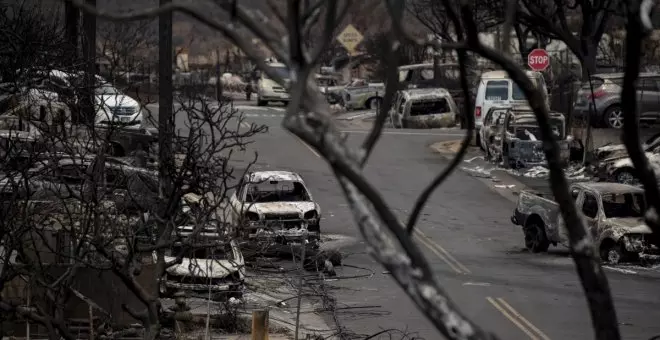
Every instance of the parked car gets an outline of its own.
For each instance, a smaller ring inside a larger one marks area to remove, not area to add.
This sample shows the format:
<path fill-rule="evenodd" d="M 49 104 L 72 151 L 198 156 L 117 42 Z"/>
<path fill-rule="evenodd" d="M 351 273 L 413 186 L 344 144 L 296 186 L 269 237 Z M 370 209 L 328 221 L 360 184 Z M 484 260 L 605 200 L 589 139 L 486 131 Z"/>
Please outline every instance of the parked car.
<path fill-rule="evenodd" d="M 531 108 L 526 106 L 515 106 L 507 109 L 500 129 L 492 126 L 498 122 L 489 121 L 489 126 L 482 132 L 478 132 L 487 140 L 483 142 L 488 157 L 497 161 L 501 160 L 505 167 L 518 168 L 547 164 L 543 150 L 543 143 L 535 115 Z M 565 118 L 563 114 L 556 112 L 550 112 L 549 118 L 552 129 L 560 148 L 560 158 L 563 163 L 568 163 L 571 155 L 571 146 L 573 142 L 573 138 L 567 134 Z M 501 110 L 492 110 L 493 114 L 498 111 L 501 115 Z"/>
<path fill-rule="evenodd" d="M 483 114 L 487 113 L 492 106 L 498 106 L 507 105 L 511 106 L 524 105 L 530 105 L 519 86 L 512 81 L 506 71 L 499 70 L 486 72 L 482 74 L 478 83 L 475 105 L 474 115 L 475 119 L 475 127 L 477 131 L 481 128 L 483 120 Z M 530 71 L 526 71 L 529 78 L 542 92 L 546 101 L 547 108 L 549 108 L 549 97 L 545 81 L 541 72 Z M 477 145 L 480 145 L 479 135 L 477 132 Z"/>
<path fill-rule="evenodd" d="M 598 183 L 586 182 L 571 184 L 570 191 L 577 207 L 586 222 L 586 226 L 594 241 L 594 245 L 602 260 L 614 264 L 648 255 L 653 256 L 659 252 L 651 230 L 643 221 L 646 205 L 643 189 L 633 186 L 615 183 Z M 569 246 L 568 232 L 562 218 L 558 205 L 551 194 L 532 191 L 522 191 L 519 195 L 518 202 L 511 219 L 514 224 L 522 227 L 526 247 L 533 252 L 546 252 L 551 244 Z"/>
<path fill-rule="evenodd" d="M 4 174 L 0 181 L 0 191 L 4 198 L 47 199 L 62 199 L 79 197 L 85 192 L 92 189 L 88 186 L 93 182 L 88 180 L 88 168 L 97 166 L 98 158 L 94 156 L 74 156 L 62 153 L 53 153 L 31 159 L 31 167 L 22 171 L 14 173 L 10 172 Z M 140 178 L 149 177 L 157 183 L 157 174 L 144 169 L 131 166 L 128 160 L 109 157 L 105 161 L 100 181 L 94 182 L 98 194 L 118 203 L 123 208 L 135 208 L 145 201 L 142 197 L 145 192 L 143 186 L 136 190 L 130 190 L 130 182 L 133 177 L 139 174 Z"/>
<path fill-rule="evenodd" d="M 479 140 L 481 149 L 485 151 L 486 157 L 490 160 L 495 151 L 489 149 L 495 146 L 496 137 L 499 141 L 504 130 L 504 121 L 507 113 L 511 106 L 495 106 L 490 108 L 484 117 L 482 127 L 478 132 Z"/>
<path fill-rule="evenodd" d="M 463 107 L 465 100 L 465 95 L 463 92 L 460 81 L 460 68 L 458 63 L 440 63 L 434 67 L 434 63 L 422 63 L 424 64 L 403 65 L 399 67 L 399 79 L 400 89 L 427 88 L 444 88 L 449 92 L 457 106 L 457 112 L 462 120 L 464 120 Z M 478 74 L 468 69 L 468 83 L 475 83 L 478 78 Z M 476 90 L 469 94 L 473 99 L 476 95 Z M 435 77 L 436 67 L 439 74 Z"/>
<path fill-rule="evenodd" d="M 414 89 L 399 91 L 395 94 L 394 100 L 394 104 L 389 111 L 394 127 L 399 128 L 412 128 L 410 127 L 425 128 L 450 127 L 455 125 L 457 120 L 458 110 L 456 104 L 448 91 L 440 88 L 425 88 L 423 89 Z"/>
<path fill-rule="evenodd" d="M 174 246 L 166 250 L 165 262 L 174 262 L 180 257 L 181 261 L 166 268 L 164 276 L 159 279 L 159 293 L 161 297 L 171 297 L 176 291 L 183 291 L 191 295 L 206 298 L 210 295 L 212 300 L 226 301 L 232 298 L 240 299 L 243 295 L 245 274 L 245 262 L 237 240 L 230 240 L 230 236 L 227 232 L 233 227 L 226 221 L 219 219 L 207 220 L 207 211 L 197 210 L 203 206 L 202 196 L 190 193 L 182 198 L 181 217 L 178 222 L 178 226 L 174 231 L 172 236 L 175 240 Z M 154 261 L 158 260 L 154 252 Z"/>
<path fill-rule="evenodd" d="M 385 92 L 385 87 L 384 83 L 368 83 L 367 81 L 359 79 L 355 79 L 342 90 L 342 104 L 347 110 L 366 109 L 375 109 L 379 107 Z"/>
<path fill-rule="evenodd" d="M 285 87 L 282 85 L 269 78 L 265 72 L 260 72 L 259 78 L 257 84 L 257 106 L 265 106 L 271 101 L 278 101 L 287 104 L 290 99 L 290 96 Z M 282 63 L 269 63 L 268 65 L 272 71 L 276 73 L 288 83 L 290 75 L 288 67 Z"/>
<path fill-rule="evenodd" d="M 341 102 L 341 93 L 345 87 L 345 85 L 340 85 L 340 77 L 336 75 L 326 74 L 316 74 L 315 77 L 317 85 L 321 93 L 325 95 L 327 99 L 329 104 L 335 104 Z"/>
<path fill-rule="evenodd" d="M 240 181 L 237 191 L 232 194 L 230 201 L 232 220 L 238 229 L 237 234 L 244 239 L 260 243 L 286 245 L 308 245 L 317 250 L 320 245 L 320 230 L 321 208 L 314 200 L 300 175 L 296 173 L 285 171 L 256 171 L 248 174 Z"/>
<path fill-rule="evenodd" d="M 623 128 L 623 119 L 624 115 L 621 106 L 621 93 L 624 73 L 610 73 L 593 75 L 590 82 L 584 83 L 578 92 L 574 107 L 574 116 L 586 120 L 591 111 L 591 116 L 589 120 L 592 126 L 619 129 Z M 640 123 L 645 124 L 657 124 L 660 120 L 660 73 L 640 73 L 637 88 L 637 101 Z"/>
<path fill-rule="evenodd" d="M 635 170 L 624 144 L 615 144 L 613 145 L 605 145 L 594 150 L 592 162 L 591 166 L 598 179 L 602 181 L 609 181 L 627 184 L 636 184 L 638 180 Z M 650 162 L 650 164 L 656 171 L 656 176 L 660 175 L 660 160 L 658 155 L 660 152 L 660 134 L 656 134 L 642 144 L 642 148 Z"/>

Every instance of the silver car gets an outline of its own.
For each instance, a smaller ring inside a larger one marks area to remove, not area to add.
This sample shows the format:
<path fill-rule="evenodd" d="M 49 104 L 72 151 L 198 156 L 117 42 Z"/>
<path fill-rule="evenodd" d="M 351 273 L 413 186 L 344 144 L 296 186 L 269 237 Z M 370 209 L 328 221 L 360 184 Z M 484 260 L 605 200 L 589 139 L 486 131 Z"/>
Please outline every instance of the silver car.
<path fill-rule="evenodd" d="M 598 74 L 591 77 L 591 84 L 585 82 L 578 92 L 576 101 L 574 105 L 575 118 L 587 120 L 589 112 L 591 112 L 590 122 L 592 126 L 620 129 L 623 127 L 623 112 L 621 106 L 621 93 L 623 81 L 623 73 L 611 73 L 607 74 Z M 641 124 L 654 124 L 659 122 L 660 118 L 660 73 L 640 73 L 637 88 L 637 97 L 640 120 Z M 590 90 L 593 86 L 593 94 Z"/>

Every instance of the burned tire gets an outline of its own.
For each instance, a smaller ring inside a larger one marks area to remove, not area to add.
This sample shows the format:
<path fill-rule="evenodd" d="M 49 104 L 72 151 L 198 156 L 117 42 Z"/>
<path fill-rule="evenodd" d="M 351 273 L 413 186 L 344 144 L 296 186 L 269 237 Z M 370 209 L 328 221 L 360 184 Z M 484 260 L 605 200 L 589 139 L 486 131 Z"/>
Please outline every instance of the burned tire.
<path fill-rule="evenodd" d="M 614 180 L 618 183 L 627 184 L 631 185 L 636 184 L 638 180 L 634 170 L 635 169 L 626 167 L 627 168 L 623 168 L 619 169 L 615 172 L 613 176 Z"/>
<path fill-rule="evenodd" d="M 546 252 L 548 250 L 550 243 L 545 232 L 545 228 L 542 223 L 534 221 L 525 225 L 524 230 L 525 245 L 527 249 L 534 253 Z"/>
<path fill-rule="evenodd" d="M 600 252 L 601 260 L 605 263 L 616 265 L 620 263 L 624 260 L 625 253 L 621 245 L 612 241 L 610 242 L 604 242 L 601 246 Z"/>

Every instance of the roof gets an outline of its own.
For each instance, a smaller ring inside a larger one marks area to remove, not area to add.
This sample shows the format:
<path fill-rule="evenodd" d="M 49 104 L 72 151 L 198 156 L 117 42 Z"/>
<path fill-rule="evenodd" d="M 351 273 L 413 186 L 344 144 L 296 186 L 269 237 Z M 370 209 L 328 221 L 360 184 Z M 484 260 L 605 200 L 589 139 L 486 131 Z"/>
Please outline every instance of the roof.
<path fill-rule="evenodd" d="M 510 78 L 507 71 L 501 70 L 496 70 L 494 71 L 490 71 L 482 73 L 481 78 L 484 79 L 510 79 Z M 526 70 L 526 74 L 530 77 L 535 76 L 533 75 L 537 74 L 541 72 Z"/>
<path fill-rule="evenodd" d="M 293 172 L 287 171 L 254 171 L 249 176 L 249 183 L 256 183 L 266 181 L 294 181 L 303 182 L 302 177 L 298 174 Z"/>
<path fill-rule="evenodd" d="M 624 77 L 624 73 L 602 73 L 598 74 L 595 74 L 591 77 L 596 77 L 605 79 L 622 78 Z M 660 76 L 660 73 L 646 72 L 641 72 L 643 73 L 639 73 L 639 77 L 647 77 Z"/>
<path fill-rule="evenodd" d="M 405 65 L 399 66 L 398 69 L 399 71 L 403 70 L 407 70 L 419 68 L 431 68 L 435 65 L 432 63 L 420 63 L 422 64 L 417 64 Z M 459 66 L 458 64 L 454 63 L 440 63 L 436 66 L 439 68 L 451 66 L 455 67 Z"/>
<path fill-rule="evenodd" d="M 586 189 L 592 190 L 601 193 L 627 193 L 631 192 L 636 193 L 644 193 L 643 189 L 638 187 L 626 184 L 605 182 L 583 182 L 577 184 Z"/>
<path fill-rule="evenodd" d="M 403 94 L 407 94 L 409 98 L 414 99 L 412 98 L 429 97 L 435 97 L 442 96 L 440 97 L 450 96 L 450 93 L 444 88 L 418 88 L 416 89 L 410 89 L 401 91 Z"/>

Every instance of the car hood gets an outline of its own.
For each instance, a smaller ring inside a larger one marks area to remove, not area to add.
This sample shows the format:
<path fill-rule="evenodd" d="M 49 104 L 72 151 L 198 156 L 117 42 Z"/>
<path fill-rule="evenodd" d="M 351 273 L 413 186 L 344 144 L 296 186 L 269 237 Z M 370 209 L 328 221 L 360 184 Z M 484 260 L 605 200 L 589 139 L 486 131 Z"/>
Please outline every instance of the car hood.
<path fill-rule="evenodd" d="M 126 107 L 139 107 L 139 103 L 134 99 L 126 95 L 97 95 L 96 98 L 97 103 L 109 107 L 125 106 Z"/>
<path fill-rule="evenodd" d="M 278 202 L 256 203 L 250 204 L 249 211 L 258 213 L 258 214 L 281 213 L 298 213 L 302 216 L 305 212 L 312 210 L 317 209 L 316 204 L 313 202 L 306 201 L 308 202 Z M 319 214 L 321 213 L 317 211 Z"/>
<path fill-rule="evenodd" d="M 619 229 L 621 232 L 629 234 L 649 234 L 653 231 L 645 224 L 641 218 L 609 218 L 604 221 L 608 224 L 613 228 Z"/>
<path fill-rule="evenodd" d="M 7 130 L 0 130 L 0 138 L 12 139 L 16 139 L 28 141 L 35 141 L 37 136 L 25 131 Z"/>
<path fill-rule="evenodd" d="M 205 277 L 217 279 L 218 278 L 223 278 L 239 271 L 242 265 L 236 261 L 212 259 L 197 259 L 183 258 L 181 263 L 172 266 L 166 269 L 168 274 L 180 276 Z M 170 262 L 175 260 L 175 257 L 164 256 L 165 262 Z"/>

